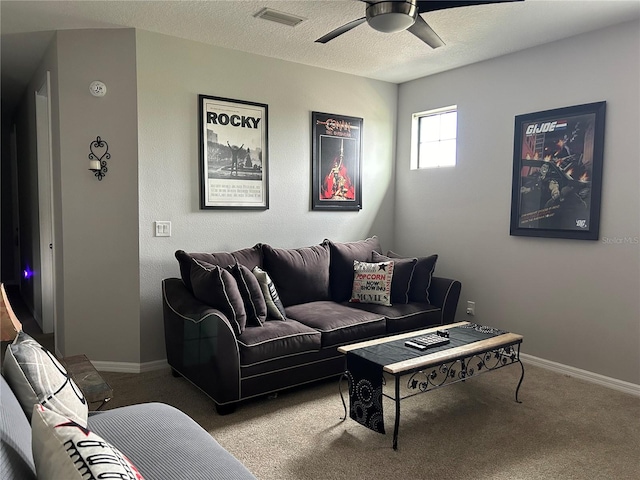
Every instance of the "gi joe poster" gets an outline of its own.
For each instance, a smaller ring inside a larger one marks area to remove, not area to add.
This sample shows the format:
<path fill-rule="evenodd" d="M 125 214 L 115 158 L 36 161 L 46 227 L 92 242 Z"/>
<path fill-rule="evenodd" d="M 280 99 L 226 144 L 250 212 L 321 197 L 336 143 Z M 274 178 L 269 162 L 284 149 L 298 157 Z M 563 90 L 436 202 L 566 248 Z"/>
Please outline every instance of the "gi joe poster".
<path fill-rule="evenodd" d="M 511 235 L 598 240 L 599 224 L 603 156 L 605 101 L 517 116 L 515 122 L 511 223 Z"/>
<path fill-rule="evenodd" d="M 362 208 L 361 195 L 361 140 L 363 119 L 354 117 L 316 112 L 312 112 L 312 130 L 313 134 L 312 143 L 312 210 L 358 210 Z"/>
<path fill-rule="evenodd" d="M 267 105 L 238 100 L 199 95 L 200 157 L 201 209 L 268 209 L 268 138 Z"/>

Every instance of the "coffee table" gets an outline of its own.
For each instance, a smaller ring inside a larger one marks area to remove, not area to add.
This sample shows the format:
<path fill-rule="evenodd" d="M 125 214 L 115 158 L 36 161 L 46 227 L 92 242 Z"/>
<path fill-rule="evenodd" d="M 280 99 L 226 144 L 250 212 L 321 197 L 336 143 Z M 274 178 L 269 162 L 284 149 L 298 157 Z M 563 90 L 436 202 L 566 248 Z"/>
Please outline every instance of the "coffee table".
<path fill-rule="evenodd" d="M 524 377 L 524 367 L 520 359 L 520 346 L 523 340 L 521 335 L 469 322 L 460 322 L 452 324 L 400 334 L 339 347 L 338 351 L 346 355 L 346 370 L 340 380 L 339 387 L 345 413 L 343 421 L 347 419 L 347 409 L 342 390 L 342 380 L 346 377 L 349 383 L 350 417 L 375 431 L 385 434 L 382 407 L 382 396 L 395 401 L 395 415 L 393 441 L 393 449 L 397 450 L 400 415 L 400 401 L 445 386 L 467 380 L 478 375 L 517 363 L 521 368 L 521 375 L 515 391 L 515 399 L 519 404 L 518 393 Z M 405 341 L 431 333 L 445 329 L 449 335 L 450 343 L 423 351 L 415 350 L 404 345 Z M 384 372 L 395 378 L 394 396 L 384 393 Z M 400 379 L 410 374 L 406 387 L 408 393 L 400 395 Z"/>
<path fill-rule="evenodd" d="M 94 410 L 99 410 L 113 397 L 113 391 L 111 387 L 103 378 L 95 368 L 91 362 L 84 354 L 62 358 L 61 362 L 73 379 L 83 393 L 90 407 L 94 404 L 101 403 Z"/>

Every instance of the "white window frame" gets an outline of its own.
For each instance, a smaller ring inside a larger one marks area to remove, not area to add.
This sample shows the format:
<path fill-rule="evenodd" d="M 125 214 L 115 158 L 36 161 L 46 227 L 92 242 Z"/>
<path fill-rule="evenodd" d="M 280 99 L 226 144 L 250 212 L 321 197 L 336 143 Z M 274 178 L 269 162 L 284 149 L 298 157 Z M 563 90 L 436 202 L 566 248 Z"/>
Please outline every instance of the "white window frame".
<path fill-rule="evenodd" d="M 411 149 L 411 164 L 410 166 L 411 170 L 450 167 L 455 167 L 457 162 L 457 105 L 454 105 L 412 114 Z M 449 158 L 420 158 L 420 119 L 433 116 L 441 116 L 452 112 L 456 112 L 456 129 L 455 136 L 443 138 L 441 132 L 438 133 L 438 139 L 427 143 L 439 143 L 443 141 L 447 141 L 454 140 L 455 150 L 454 148 L 453 159 Z"/>

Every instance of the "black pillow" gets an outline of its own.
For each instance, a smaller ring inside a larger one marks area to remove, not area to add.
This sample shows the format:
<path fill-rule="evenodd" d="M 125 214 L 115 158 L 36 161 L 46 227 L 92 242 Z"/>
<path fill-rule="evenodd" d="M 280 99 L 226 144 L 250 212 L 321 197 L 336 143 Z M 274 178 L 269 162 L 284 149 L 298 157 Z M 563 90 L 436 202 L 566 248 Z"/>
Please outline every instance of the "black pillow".
<path fill-rule="evenodd" d="M 236 281 L 232 275 L 226 270 L 216 265 L 209 265 L 201 262 L 195 259 L 191 259 L 192 265 L 190 279 L 194 295 L 197 299 L 206 304 L 221 311 L 228 319 L 235 331 L 236 335 L 240 335 L 244 330 L 247 318 L 243 300 Z"/>
<path fill-rule="evenodd" d="M 411 282 L 417 262 L 417 258 L 409 258 L 403 259 L 397 258 L 391 258 L 380 254 L 374 251 L 372 254 L 372 262 L 377 263 L 381 262 L 394 261 L 394 266 L 391 287 L 391 301 L 395 304 L 399 303 L 404 304 L 409 303 L 409 294 Z"/>
<path fill-rule="evenodd" d="M 430 303 L 429 294 L 428 290 L 430 286 L 432 277 L 434 272 L 438 255 L 435 254 L 427 257 L 417 257 L 417 261 L 411 282 L 409 293 L 409 302 L 415 302 Z M 391 251 L 387 251 L 387 257 L 394 259 L 401 258 L 405 258 Z"/>
<path fill-rule="evenodd" d="M 374 236 L 364 240 L 349 242 L 334 242 L 326 238 L 323 243 L 329 245 L 330 255 L 330 289 L 332 301 L 343 302 L 348 301 L 351 297 L 354 278 L 354 260 L 361 262 L 371 262 L 372 252 L 382 253 L 378 237 Z"/>
<path fill-rule="evenodd" d="M 267 308 L 260 284 L 252 272 L 248 268 L 243 265 L 237 263 L 226 268 L 233 276 L 236 281 L 238 288 L 242 298 L 247 316 L 247 325 L 262 326 L 267 316 Z"/>

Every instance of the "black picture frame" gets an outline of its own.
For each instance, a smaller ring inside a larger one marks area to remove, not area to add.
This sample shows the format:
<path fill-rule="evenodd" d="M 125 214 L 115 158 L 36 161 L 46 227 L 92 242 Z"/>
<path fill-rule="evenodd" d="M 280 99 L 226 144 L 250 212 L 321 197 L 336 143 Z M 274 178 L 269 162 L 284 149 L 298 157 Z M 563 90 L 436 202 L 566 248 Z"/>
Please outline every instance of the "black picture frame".
<path fill-rule="evenodd" d="M 510 234 L 516 236 L 595 240 L 599 238 L 606 102 L 602 101 L 515 116 L 511 214 Z"/>
<path fill-rule="evenodd" d="M 312 193 L 311 205 L 313 210 L 338 211 L 356 211 L 362 209 L 361 168 L 363 118 L 319 112 L 312 112 Z"/>
<path fill-rule="evenodd" d="M 268 143 L 268 105 L 248 101 L 198 94 L 199 131 L 200 209 L 232 209 L 265 210 L 269 208 L 269 195 L 268 182 L 269 166 Z"/>

